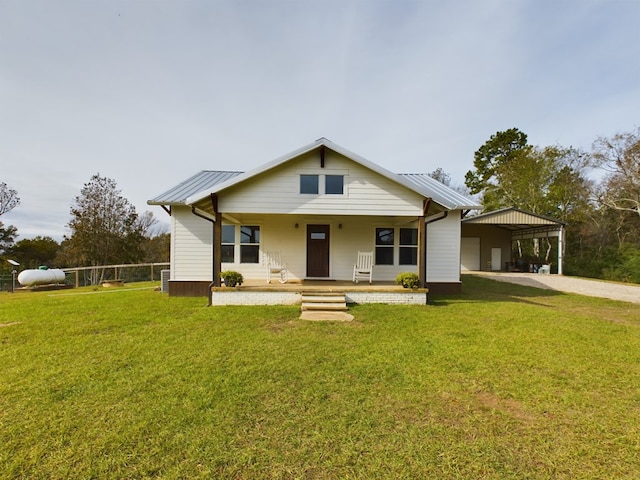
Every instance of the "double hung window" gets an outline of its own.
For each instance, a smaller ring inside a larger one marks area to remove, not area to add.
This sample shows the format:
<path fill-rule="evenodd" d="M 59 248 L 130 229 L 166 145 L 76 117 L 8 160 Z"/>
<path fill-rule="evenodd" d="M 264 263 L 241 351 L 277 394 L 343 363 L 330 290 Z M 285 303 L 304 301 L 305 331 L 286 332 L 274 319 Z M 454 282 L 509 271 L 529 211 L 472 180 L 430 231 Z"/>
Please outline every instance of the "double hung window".
<path fill-rule="evenodd" d="M 376 228 L 376 238 L 375 261 L 376 265 L 394 265 L 394 228 Z"/>
<path fill-rule="evenodd" d="M 326 174 L 321 175 L 315 174 L 300 174 L 300 194 L 315 195 L 344 195 L 345 191 L 344 179 L 344 175 Z"/>
<path fill-rule="evenodd" d="M 222 225 L 222 240 L 221 261 L 225 263 L 259 263 L 260 239 L 260 226 L 248 226 Z M 239 251 L 239 258 L 235 257 Z"/>
<path fill-rule="evenodd" d="M 396 229 L 392 227 L 385 227 L 381 228 L 376 228 L 375 247 L 375 265 L 417 265 L 418 236 L 418 232 L 416 228 L 402 228 Z"/>
<path fill-rule="evenodd" d="M 399 237 L 399 265 L 417 265 L 418 235 L 417 229 L 413 228 L 400 228 Z"/>

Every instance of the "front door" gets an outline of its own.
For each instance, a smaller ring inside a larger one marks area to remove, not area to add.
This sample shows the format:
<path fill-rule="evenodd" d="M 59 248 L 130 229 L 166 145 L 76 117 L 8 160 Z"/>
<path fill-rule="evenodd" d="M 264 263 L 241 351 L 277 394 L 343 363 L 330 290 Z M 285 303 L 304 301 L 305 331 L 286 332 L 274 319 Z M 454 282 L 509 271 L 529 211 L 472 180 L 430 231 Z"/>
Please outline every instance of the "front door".
<path fill-rule="evenodd" d="M 330 229 L 329 225 L 307 225 L 307 277 L 312 278 L 324 278 L 329 277 L 329 237 Z"/>

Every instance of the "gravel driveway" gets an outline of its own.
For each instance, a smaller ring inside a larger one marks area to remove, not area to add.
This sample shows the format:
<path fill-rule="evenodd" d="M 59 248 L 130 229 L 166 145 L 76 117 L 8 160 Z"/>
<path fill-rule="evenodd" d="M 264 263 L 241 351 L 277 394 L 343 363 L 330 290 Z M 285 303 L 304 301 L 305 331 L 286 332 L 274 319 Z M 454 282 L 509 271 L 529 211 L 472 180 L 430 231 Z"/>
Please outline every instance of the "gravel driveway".
<path fill-rule="evenodd" d="M 558 291 L 585 295 L 635 303 L 640 303 L 640 285 L 630 285 L 565 276 L 524 273 L 478 272 L 470 272 L 493 280 Z"/>

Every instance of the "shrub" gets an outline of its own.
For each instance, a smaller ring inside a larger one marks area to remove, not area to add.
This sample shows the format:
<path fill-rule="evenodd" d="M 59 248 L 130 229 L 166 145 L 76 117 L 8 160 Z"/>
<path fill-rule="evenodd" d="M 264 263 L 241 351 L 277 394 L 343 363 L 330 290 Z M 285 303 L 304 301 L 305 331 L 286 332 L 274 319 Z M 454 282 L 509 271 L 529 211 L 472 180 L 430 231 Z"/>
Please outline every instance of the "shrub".
<path fill-rule="evenodd" d="M 225 286 L 231 287 L 235 287 L 237 285 L 242 285 L 243 281 L 243 277 L 241 273 L 234 271 L 229 270 L 223 271 L 220 275 L 224 282 Z"/>
<path fill-rule="evenodd" d="M 417 274 L 409 272 L 404 272 L 399 274 L 396 278 L 396 283 L 401 285 L 405 288 L 415 289 L 419 287 L 419 278 Z"/>

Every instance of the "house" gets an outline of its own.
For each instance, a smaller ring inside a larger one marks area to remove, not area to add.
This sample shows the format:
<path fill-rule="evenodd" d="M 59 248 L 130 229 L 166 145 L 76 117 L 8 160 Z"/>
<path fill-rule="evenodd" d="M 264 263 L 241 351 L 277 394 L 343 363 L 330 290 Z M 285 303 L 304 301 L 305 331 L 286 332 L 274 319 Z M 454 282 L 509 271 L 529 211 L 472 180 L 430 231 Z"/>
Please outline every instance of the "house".
<path fill-rule="evenodd" d="M 266 281 L 264 253 L 278 251 L 287 265 L 289 282 L 298 282 L 309 279 L 350 280 L 358 251 L 374 251 L 374 282 L 392 282 L 399 273 L 409 271 L 419 274 L 420 285 L 433 292 L 460 292 L 460 253 L 461 221 L 470 210 L 480 208 L 476 203 L 424 174 L 395 174 L 324 138 L 320 139 L 248 172 L 226 171 L 202 171 L 149 201 L 148 205 L 159 205 L 171 215 L 171 268 L 168 293 L 182 296 L 207 295 L 212 286 L 220 286 L 220 272 L 229 269 L 239 271 L 247 279 Z"/>
<path fill-rule="evenodd" d="M 563 263 L 565 227 L 564 223 L 556 219 L 515 208 L 506 208 L 470 217 L 462 219 L 461 259 L 461 267 L 463 271 L 478 271 L 482 270 L 499 271 L 518 271 L 533 272 L 537 271 L 542 262 L 521 257 L 514 247 L 520 242 L 536 239 L 544 243 L 544 249 L 552 246 L 556 256 L 550 260 L 554 273 L 563 274 Z"/>

